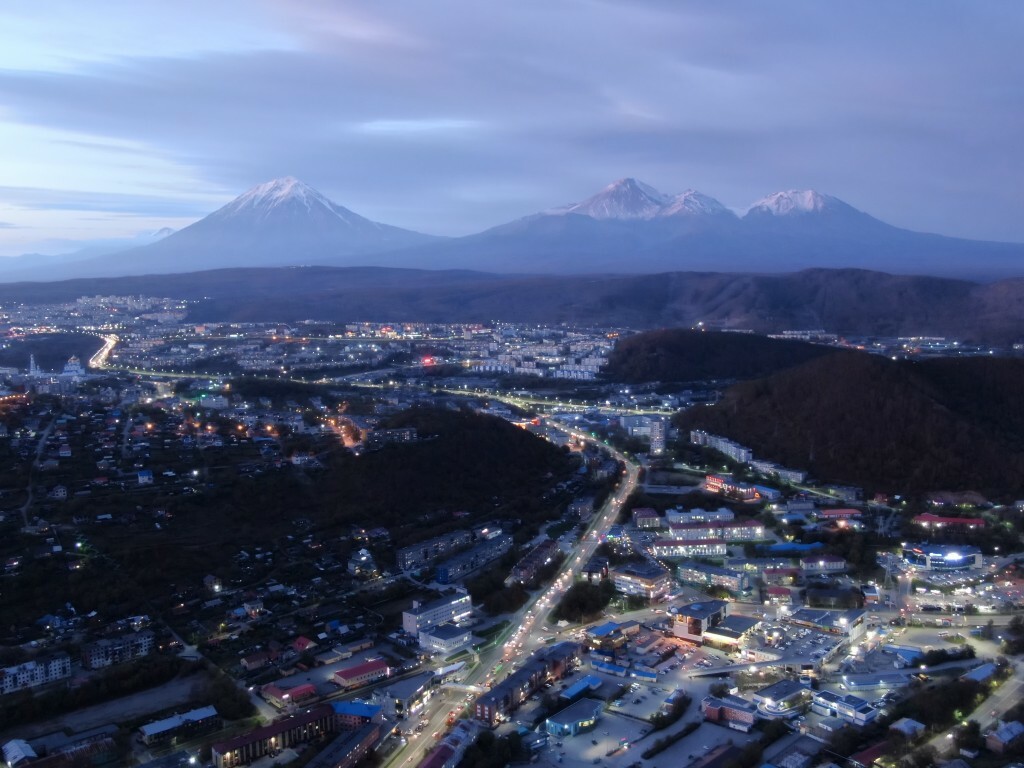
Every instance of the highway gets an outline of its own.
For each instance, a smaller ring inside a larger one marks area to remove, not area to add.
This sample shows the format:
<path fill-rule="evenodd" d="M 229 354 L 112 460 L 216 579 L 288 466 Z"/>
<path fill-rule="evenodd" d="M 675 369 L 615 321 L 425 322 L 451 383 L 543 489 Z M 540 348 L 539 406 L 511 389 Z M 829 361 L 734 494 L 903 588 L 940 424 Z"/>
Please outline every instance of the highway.
<path fill-rule="evenodd" d="M 636 488 L 639 479 L 640 467 L 620 452 L 585 433 L 555 425 L 572 436 L 600 447 L 626 466 L 623 479 L 601 508 L 594 515 L 582 538 L 567 556 L 562 566 L 547 588 L 538 592 L 518 611 L 509 617 L 509 626 L 496 639 L 494 645 L 478 654 L 478 662 L 464 680 L 464 684 L 488 687 L 499 680 L 489 680 L 492 668 L 499 662 L 513 665 L 530 654 L 526 647 L 526 640 L 537 637 L 537 622 L 543 623 L 547 614 L 572 584 L 580 570 L 588 561 L 601 541 L 602 536 L 617 520 L 622 506 Z M 409 744 L 394 753 L 384 768 L 413 768 L 437 744 L 434 734 L 442 735 L 447 729 L 448 714 L 454 709 L 460 709 L 469 702 L 446 694 L 437 697 L 428 705 L 427 724 L 420 736 L 410 738 Z"/>

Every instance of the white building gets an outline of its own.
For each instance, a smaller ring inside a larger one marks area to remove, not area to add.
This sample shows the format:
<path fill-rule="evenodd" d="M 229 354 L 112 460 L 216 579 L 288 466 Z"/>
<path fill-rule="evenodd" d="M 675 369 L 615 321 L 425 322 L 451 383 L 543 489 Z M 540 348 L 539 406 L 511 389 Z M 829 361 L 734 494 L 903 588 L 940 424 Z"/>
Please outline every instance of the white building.
<path fill-rule="evenodd" d="M 29 661 L 18 665 L 0 669 L 0 693 L 6 694 L 58 681 L 70 677 L 71 673 L 71 666 L 70 657 L 66 654 L 59 654 L 48 658 Z"/>
<path fill-rule="evenodd" d="M 458 590 L 451 594 L 426 603 L 415 601 L 410 609 L 403 612 L 403 630 L 409 634 L 417 637 L 421 631 L 449 623 L 456 623 L 469 617 L 472 610 L 471 600 L 468 594 L 463 590 Z"/>
<path fill-rule="evenodd" d="M 467 629 L 462 629 L 451 623 L 441 625 L 428 629 L 421 629 L 418 636 L 420 648 L 436 653 L 449 654 L 469 644 L 472 638 L 471 632 Z"/>

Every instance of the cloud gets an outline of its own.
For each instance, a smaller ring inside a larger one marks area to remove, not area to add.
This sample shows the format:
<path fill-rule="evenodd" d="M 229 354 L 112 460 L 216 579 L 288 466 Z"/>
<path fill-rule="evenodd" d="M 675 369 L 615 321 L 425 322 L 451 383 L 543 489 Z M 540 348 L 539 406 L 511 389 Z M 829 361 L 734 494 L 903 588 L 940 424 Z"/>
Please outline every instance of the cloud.
<path fill-rule="evenodd" d="M 76 190 L 65 190 L 7 186 L 0 186 L 0 202 L 20 208 L 39 211 L 91 211 L 142 216 L 193 216 L 197 218 L 209 213 L 209 204 L 190 200 L 177 200 L 161 197 L 132 194 L 101 193 Z"/>
<path fill-rule="evenodd" d="M 14 229 L 19 228 L 19 225 L 9 222 L 4 221 L 0 221 L 0 229 Z"/>
<path fill-rule="evenodd" d="M 201 50 L 154 56 L 112 55 L 58 71 L 0 69 L 2 117 L 20 124 L 66 130 L 113 152 L 152 154 L 192 170 L 211 190 L 238 190 L 277 176 L 295 175 L 347 206 L 378 220 L 442 234 L 465 233 L 586 196 L 616 177 L 636 176 L 670 192 L 694 186 L 739 209 L 776 188 L 819 187 L 895 224 L 956 234 L 1024 239 L 1021 186 L 1013 169 L 1024 166 L 1024 107 L 1017 95 L 1024 71 L 1017 49 L 1024 23 L 1017 5 L 936 3 L 790 4 L 784 9 L 762 3 L 686 4 L 670 0 L 577 0 L 487 4 L 461 0 L 378 3 L 263 2 L 259 11 L 282 44 L 209 50 L 217 25 L 205 31 Z M 28 194 L 26 204 L 65 210 L 106 210 L 195 216 L 210 209 L 209 190 L 140 199 L 132 195 Z"/>

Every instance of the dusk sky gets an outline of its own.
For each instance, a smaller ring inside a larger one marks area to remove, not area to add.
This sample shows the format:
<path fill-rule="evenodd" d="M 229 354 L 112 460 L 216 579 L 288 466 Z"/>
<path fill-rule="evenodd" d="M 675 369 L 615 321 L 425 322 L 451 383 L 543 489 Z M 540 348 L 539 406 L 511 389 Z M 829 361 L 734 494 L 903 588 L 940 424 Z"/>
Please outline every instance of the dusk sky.
<path fill-rule="evenodd" d="M 476 0 L 393 0 L 377 3 L 301 0 L 49 1 L 4 4 L 0 14 L 0 254 L 68 251 L 78 242 L 189 224 L 255 184 L 280 176 L 294 175 L 365 217 L 434 234 L 463 235 L 588 196 L 618 177 L 634 176 L 668 193 L 696 188 L 740 212 L 763 195 L 782 189 L 817 188 L 897 226 L 973 238 L 1024 241 L 1024 55 L 1024 3 L 1008 2 L 681 2 L 677 0 L 526 0 L 501 3 Z"/>

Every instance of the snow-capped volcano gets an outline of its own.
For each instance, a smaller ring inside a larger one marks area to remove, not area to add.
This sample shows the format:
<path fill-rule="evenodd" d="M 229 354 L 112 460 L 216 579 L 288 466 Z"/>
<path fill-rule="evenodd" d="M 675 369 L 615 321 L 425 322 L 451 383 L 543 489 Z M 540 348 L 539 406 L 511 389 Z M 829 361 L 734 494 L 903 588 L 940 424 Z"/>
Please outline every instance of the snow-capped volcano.
<path fill-rule="evenodd" d="M 614 182 L 597 194 L 578 203 L 548 211 L 549 215 L 575 214 L 588 216 L 598 220 L 651 220 L 660 217 L 682 215 L 715 215 L 728 212 L 726 208 L 716 200 L 691 189 L 675 196 L 664 194 L 651 186 L 632 178 L 624 178 Z"/>
<path fill-rule="evenodd" d="M 829 210 L 854 209 L 837 198 L 812 190 L 790 190 L 773 193 L 755 202 L 748 211 L 748 215 L 752 213 L 756 215 L 790 216 L 824 212 Z"/>
<path fill-rule="evenodd" d="M 206 217 L 151 244 L 81 263 L 76 269 L 80 275 L 169 273 L 242 266 L 284 266 L 307 264 L 348 266 L 373 263 L 369 255 L 429 243 L 437 238 L 369 220 L 333 202 L 320 192 L 292 177 L 285 177 L 257 185 Z"/>

